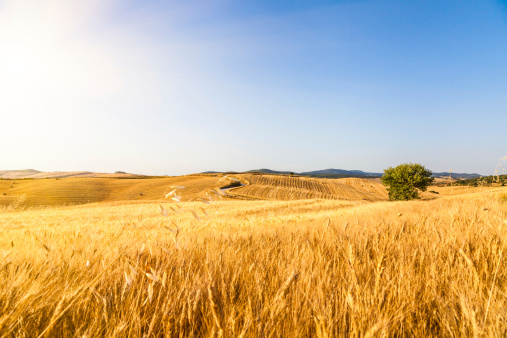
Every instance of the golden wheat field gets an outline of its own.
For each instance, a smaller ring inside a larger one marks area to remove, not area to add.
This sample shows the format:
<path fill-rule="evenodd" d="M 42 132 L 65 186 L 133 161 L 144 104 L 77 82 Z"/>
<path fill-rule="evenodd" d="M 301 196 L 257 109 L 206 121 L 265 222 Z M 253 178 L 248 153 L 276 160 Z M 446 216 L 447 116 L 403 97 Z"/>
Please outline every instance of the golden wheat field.
<path fill-rule="evenodd" d="M 124 201 L 151 202 L 156 201 L 172 190 L 171 186 L 185 186 L 184 192 L 181 196 L 181 201 L 190 201 L 205 197 L 207 191 L 227 186 L 234 180 L 241 182 L 242 186 L 228 188 L 226 198 L 249 200 L 280 200 L 323 199 L 357 201 L 384 201 L 388 199 L 387 191 L 378 179 L 362 179 L 358 178 L 328 179 L 283 175 L 238 174 L 234 175 L 210 174 L 196 174 L 175 177 L 138 178 L 94 177 L 51 178 L 39 179 L 0 179 L 0 205 L 7 206 L 21 203 L 26 206 L 71 205 L 98 202 Z M 422 199 L 432 199 L 438 196 L 433 193 L 423 192 Z M 445 192 L 447 188 L 434 187 L 434 189 Z"/>
<path fill-rule="evenodd" d="M 103 337 L 219 336 L 223 337 L 442 336 L 507 336 L 507 262 L 504 256 L 507 231 L 507 189 L 497 188 L 448 193 L 449 187 L 440 187 L 440 194 L 431 194 L 431 199 L 407 202 L 388 202 L 385 190 L 376 181 L 355 179 L 326 180 L 246 174 L 233 176 L 244 185 L 224 191 L 217 190 L 232 179 L 216 175 L 193 175 L 176 178 L 134 179 L 80 178 L 0 181 L 0 192 L 8 190 L 0 208 L 0 335 L 7 337 Z"/>

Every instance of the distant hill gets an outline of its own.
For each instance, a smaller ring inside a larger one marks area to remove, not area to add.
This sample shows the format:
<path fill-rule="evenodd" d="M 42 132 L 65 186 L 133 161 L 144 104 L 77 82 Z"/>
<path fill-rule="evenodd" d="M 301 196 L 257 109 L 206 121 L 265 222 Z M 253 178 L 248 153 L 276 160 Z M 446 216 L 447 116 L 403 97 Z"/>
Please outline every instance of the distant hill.
<path fill-rule="evenodd" d="M 25 169 L 21 170 L 0 170 L 0 178 L 7 178 L 7 179 L 23 177 L 28 177 L 35 176 L 41 173 L 42 172 L 37 170 L 31 169 Z"/>
<path fill-rule="evenodd" d="M 82 171 L 64 172 L 60 171 L 50 172 L 45 172 L 32 169 L 25 169 L 21 170 L 0 170 L 0 179 L 30 179 L 53 178 L 59 178 L 82 177 L 106 177 L 125 178 L 141 176 L 123 172 L 118 172 L 113 174 L 105 173 L 98 173 L 87 171 Z"/>
<path fill-rule="evenodd" d="M 340 175 L 361 176 L 371 176 L 380 177 L 384 174 L 378 173 L 366 172 L 359 170 L 354 170 L 332 169 L 325 169 L 323 170 L 319 170 L 306 172 L 302 172 L 301 175 Z"/>
<path fill-rule="evenodd" d="M 98 173 L 87 171 L 61 172 L 60 171 L 52 172 L 45 172 L 32 169 L 25 169 L 21 170 L 0 170 L 0 179 L 13 179 L 36 178 L 53 178 L 76 177 L 114 177 L 125 178 L 140 177 L 145 175 L 136 175 L 119 171 L 113 174 L 105 173 Z M 383 173 L 366 172 L 359 170 L 328 169 L 311 171 L 298 173 L 289 171 L 278 171 L 265 168 L 258 169 L 245 172 L 248 173 L 254 173 L 287 175 L 292 174 L 301 176 L 305 176 L 321 178 L 344 178 L 348 177 L 369 178 L 381 177 Z M 452 173 L 452 178 L 457 179 L 473 179 L 482 176 L 475 173 Z M 434 172 L 432 177 L 448 177 L 451 175 L 447 172 Z M 207 171 L 206 174 L 240 174 L 235 172 L 229 172 Z"/>
<path fill-rule="evenodd" d="M 303 176 L 317 177 L 322 178 L 344 178 L 349 177 L 368 178 L 381 177 L 384 173 L 366 172 L 359 170 L 354 170 L 332 169 L 334 168 L 327 169 L 303 172 L 300 173 L 288 171 L 281 171 L 273 170 L 265 168 L 259 169 L 246 171 L 246 173 L 280 174 L 286 174 L 284 175 L 293 174 Z M 474 173 L 452 173 L 452 178 L 457 179 L 470 179 L 474 178 L 481 177 L 481 175 Z M 434 172 L 432 176 L 435 177 L 448 177 L 451 175 L 447 172 Z M 208 171 L 204 173 L 222 173 L 215 171 Z"/>
<path fill-rule="evenodd" d="M 247 172 L 252 173 L 278 174 L 290 174 L 292 173 L 296 175 L 326 178 L 333 178 L 356 177 L 380 177 L 383 175 L 380 173 L 374 173 L 366 172 L 359 170 L 328 169 L 320 170 L 304 172 L 299 173 L 295 172 L 287 171 L 279 171 L 263 168 L 264 169 L 251 170 Z"/>
<path fill-rule="evenodd" d="M 275 174 L 290 174 L 294 172 L 286 171 L 279 171 L 267 169 L 263 168 L 264 169 L 259 169 L 247 171 L 249 173 L 258 173 Z"/>
<path fill-rule="evenodd" d="M 366 172 L 359 170 L 328 169 L 322 170 L 303 172 L 299 173 L 290 171 L 281 171 L 273 170 L 265 168 L 250 170 L 244 173 L 252 173 L 275 174 L 280 174 L 287 175 L 292 174 L 301 176 L 322 177 L 332 178 L 353 177 L 363 177 L 361 176 L 370 177 L 380 177 L 383 175 L 380 173 L 374 173 Z M 214 171 L 207 171 L 206 173 L 221 173 Z"/>
<path fill-rule="evenodd" d="M 464 179 L 460 179 L 453 182 L 453 184 L 460 185 L 470 185 L 475 186 L 488 184 L 499 183 L 505 185 L 505 181 L 507 180 L 507 175 L 501 175 L 495 176 L 489 175 L 491 176 L 484 176 L 472 178 Z"/>
<path fill-rule="evenodd" d="M 447 177 L 451 176 L 451 178 L 458 179 L 471 179 L 480 177 L 483 176 L 475 173 L 467 174 L 469 173 L 460 173 L 438 172 L 434 172 L 432 176 L 435 177 Z"/>

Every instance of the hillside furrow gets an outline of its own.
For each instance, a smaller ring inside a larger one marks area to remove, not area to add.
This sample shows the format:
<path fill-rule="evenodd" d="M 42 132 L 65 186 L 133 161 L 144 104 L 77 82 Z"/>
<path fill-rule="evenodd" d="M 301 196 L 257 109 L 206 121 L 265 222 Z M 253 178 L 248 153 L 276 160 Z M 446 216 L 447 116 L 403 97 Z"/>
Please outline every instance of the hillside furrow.
<path fill-rule="evenodd" d="M 238 195 L 269 200 L 287 200 L 310 199 L 351 200 L 359 200 L 376 201 L 387 200 L 387 193 L 384 187 L 380 184 L 372 180 L 355 178 L 339 179 L 324 179 L 305 177 L 273 175 L 254 175 L 245 174 L 241 175 L 244 180 L 249 182 L 249 184 L 230 191 L 230 196 Z"/>

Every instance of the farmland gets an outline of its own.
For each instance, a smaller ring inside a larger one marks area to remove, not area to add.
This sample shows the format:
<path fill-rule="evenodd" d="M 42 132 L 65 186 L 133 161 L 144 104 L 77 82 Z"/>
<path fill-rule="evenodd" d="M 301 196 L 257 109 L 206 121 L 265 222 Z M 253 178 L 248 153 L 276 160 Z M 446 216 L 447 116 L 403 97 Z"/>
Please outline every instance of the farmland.
<path fill-rule="evenodd" d="M 498 187 L 450 193 L 456 187 L 429 187 L 441 191 L 429 200 L 406 202 L 387 202 L 386 193 L 378 182 L 358 179 L 327 180 L 271 175 L 241 174 L 228 178 L 221 175 L 199 175 L 146 179 L 79 178 L 1 181 L 3 190 L 16 191 L 26 196 L 25 202 L 16 205 L 4 203 L 0 210 L 0 331 L 2 336 L 118 336 L 240 336 L 247 337 L 270 336 L 504 336 L 507 332 L 507 262 L 504 256 L 507 227 L 507 189 Z M 228 190 L 226 197 L 215 190 L 232 181 L 237 180 L 246 185 Z M 181 203 L 164 196 L 175 186 L 180 186 Z"/>
<path fill-rule="evenodd" d="M 219 174 L 200 174 L 172 177 L 106 177 L 93 174 L 89 177 L 74 177 L 35 179 L 0 179 L 0 207 L 15 204 L 21 204 L 27 207 L 34 206 L 47 206 L 70 205 L 105 202 L 133 201 L 143 203 L 158 201 L 176 185 L 186 187 L 181 201 L 190 201 L 206 197 L 206 192 L 226 186 L 235 180 L 241 182 L 242 186 L 227 189 L 226 199 L 239 200 L 280 200 L 321 199 L 351 201 L 386 201 L 388 197 L 385 187 L 380 183 L 380 179 L 345 178 L 339 179 L 326 179 L 300 176 L 244 173 L 231 175 Z M 429 187 L 428 191 L 421 194 L 422 199 L 436 199 L 439 194 L 449 196 L 489 191 L 491 187 L 473 187 L 458 185 L 452 185 L 452 181 L 438 180 L 436 185 Z M 498 183 L 493 189 L 500 188 Z"/>
<path fill-rule="evenodd" d="M 10 205 L 22 197 L 24 206 L 41 206 L 71 204 L 83 204 L 97 202 L 126 201 L 126 200 L 140 202 L 161 199 L 165 193 L 170 192 L 173 185 L 182 185 L 186 187 L 185 199 L 190 199 L 211 188 L 218 182 L 218 178 L 210 176 L 189 176 L 142 179 L 94 178 L 68 178 L 54 179 L 0 180 L 0 205 Z"/>
<path fill-rule="evenodd" d="M 228 199 L 249 200 L 280 200 L 323 199 L 353 201 L 378 201 L 387 200 L 387 192 L 377 179 L 346 178 L 342 179 L 328 179 L 281 175 L 260 175 L 246 174 L 228 175 L 216 174 L 201 175 L 200 174 L 175 177 L 137 178 L 72 177 L 66 178 L 0 180 L 0 205 L 6 206 L 17 203 L 21 199 L 23 206 L 38 206 L 84 204 L 98 202 L 127 201 L 146 202 L 159 200 L 176 185 L 185 187 L 185 193 L 182 197 L 182 201 L 189 201 L 205 197 L 207 191 L 226 186 L 234 180 L 240 180 L 244 186 L 227 189 Z M 423 193 L 423 198 L 434 198 L 433 194 Z"/>
<path fill-rule="evenodd" d="M 359 200 L 377 201 L 382 200 L 387 200 L 387 193 L 384 187 L 376 180 L 361 179 L 357 178 L 333 179 L 326 179 L 281 175 L 241 175 L 241 178 L 248 183 L 243 187 L 235 189 L 230 192 L 232 195 L 236 195 L 279 200 L 312 199 Z"/>

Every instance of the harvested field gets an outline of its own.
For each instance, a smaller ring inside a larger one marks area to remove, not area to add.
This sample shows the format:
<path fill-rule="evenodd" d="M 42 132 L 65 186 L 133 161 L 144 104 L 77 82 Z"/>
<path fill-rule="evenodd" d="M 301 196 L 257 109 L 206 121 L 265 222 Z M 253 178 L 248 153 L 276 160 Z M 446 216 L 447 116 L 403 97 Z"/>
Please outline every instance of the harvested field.
<path fill-rule="evenodd" d="M 343 200 L 348 200 L 355 201 L 359 200 L 374 201 L 387 200 L 387 193 L 385 188 L 376 181 L 365 179 L 354 178 L 334 179 L 324 179 L 296 176 L 274 175 L 250 175 L 245 174 L 238 176 L 249 183 L 240 188 L 231 189 L 228 193 L 232 195 L 244 196 L 261 199 L 274 200 L 322 199 Z"/>

